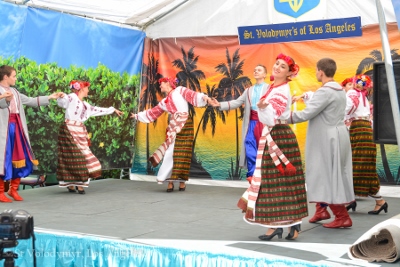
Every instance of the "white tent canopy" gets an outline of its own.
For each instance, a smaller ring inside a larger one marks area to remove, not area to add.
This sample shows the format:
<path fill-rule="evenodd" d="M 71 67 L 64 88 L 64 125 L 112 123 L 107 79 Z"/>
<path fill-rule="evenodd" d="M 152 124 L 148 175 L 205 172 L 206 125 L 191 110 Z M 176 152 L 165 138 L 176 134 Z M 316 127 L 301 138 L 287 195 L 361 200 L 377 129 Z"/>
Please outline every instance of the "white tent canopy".
<path fill-rule="evenodd" d="M 242 26 L 276 24 L 294 22 L 353 17 L 361 17 L 362 25 L 377 24 L 378 20 L 376 1 L 380 1 L 385 10 L 386 22 L 397 22 L 391 0 L 320 0 L 318 6 L 296 19 L 287 15 L 278 12 L 273 5 L 290 1 L 276 0 L 150 0 L 30 0 L 5 0 L 10 2 L 23 4 L 33 7 L 44 8 L 119 24 L 132 26 L 145 31 L 147 36 L 152 38 L 173 37 L 237 35 L 237 27 Z"/>

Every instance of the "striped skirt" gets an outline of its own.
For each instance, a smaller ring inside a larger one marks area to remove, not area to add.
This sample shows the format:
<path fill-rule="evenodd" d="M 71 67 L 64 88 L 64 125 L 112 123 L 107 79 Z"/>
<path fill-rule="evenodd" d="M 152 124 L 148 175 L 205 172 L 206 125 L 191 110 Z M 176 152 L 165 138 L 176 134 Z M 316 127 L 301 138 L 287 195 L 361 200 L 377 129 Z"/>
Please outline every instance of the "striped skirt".
<path fill-rule="evenodd" d="M 194 136 L 193 119 L 189 116 L 185 124 L 180 133 L 177 134 L 175 141 L 173 156 L 173 167 L 172 171 L 171 178 L 166 180 L 183 180 L 187 181 L 189 178 L 189 174 L 192 156 L 192 151 Z"/>
<path fill-rule="evenodd" d="M 380 188 L 380 183 L 376 169 L 376 156 L 377 154 L 376 145 L 373 141 L 373 132 L 370 121 L 364 120 L 354 120 L 351 124 L 349 131 L 352 150 L 353 176 L 353 182 L 355 195 L 362 197 L 373 196 L 377 194 Z"/>
<path fill-rule="evenodd" d="M 280 149 L 297 170 L 294 175 L 281 174 L 277 168 L 268 152 L 267 144 L 262 158 L 261 171 L 261 183 L 255 207 L 255 221 L 244 220 L 252 224 L 257 224 L 269 227 L 290 226 L 299 223 L 304 218 L 308 216 L 307 198 L 306 194 L 305 181 L 302 165 L 301 155 L 296 137 L 291 128 L 286 124 L 275 125 L 271 132 L 271 136 Z M 238 204 L 239 207 L 247 207 L 247 201 L 241 198 Z"/>
<path fill-rule="evenodd" d="M 86 128 L 82 122 L 67 121 L 59 128 L 58 143 L 58 157 L 57 178 L 60 187 L 75 185 L 80 186 L 88 186 L 90 178 L 97 178 L 101 176 L 101 164 L 91 151 L 88 145 L 87 133 Z"/>

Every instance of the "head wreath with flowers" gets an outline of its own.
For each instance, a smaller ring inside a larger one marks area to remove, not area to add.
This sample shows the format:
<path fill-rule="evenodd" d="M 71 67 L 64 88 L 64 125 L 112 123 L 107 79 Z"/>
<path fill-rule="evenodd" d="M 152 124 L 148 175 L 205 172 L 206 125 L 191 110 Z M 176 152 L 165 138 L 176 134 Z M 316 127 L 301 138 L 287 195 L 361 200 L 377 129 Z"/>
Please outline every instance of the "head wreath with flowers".
<path fill-rule="evenodd" d="M 170 86 L 174 89 L 176 88 L 178 83 L 178 79 L 174 78 L 164 77 L 162 78 L 161 78 L 157 81 L 161 84 L 162 82 L 166 82 L 170 84 Z"/>
<path fill-rule="evenodd" d="M 70 89 L 79 91 L 80 90 L 83 88 L 91 86 L 90 85 L 90 83 L 85 81 L 76 80 L 72 80 L 69 85 Z"/>
<path fill-rule="evenodd" d="M 289 67 L 289 69 L 292 73 L 290 77 L 292 78 L 296 77 L 300 69 L 300 68 L 294 61 L 290 56 L 287 56 L 282 53 L 281 53 L 277 56 L 276 60 L 280 59 L 285 61 L 288 65 Z"/>
<path fill-rule="evenodd" d="M 356 75 L 354 78 L 355 85 L 358 85 L 359 87 L 363 87 L 363 89 L 371 88 L 372 84 L 372 82 L 371 78 L 367 75 Z"/>
<path fill-rule="evenodd" d="M 343 81 L 342 81 L 341 85 L 344 87 L 349 83 L 353 83 L 354 82 L 354 78 L 347 78 Z"/>

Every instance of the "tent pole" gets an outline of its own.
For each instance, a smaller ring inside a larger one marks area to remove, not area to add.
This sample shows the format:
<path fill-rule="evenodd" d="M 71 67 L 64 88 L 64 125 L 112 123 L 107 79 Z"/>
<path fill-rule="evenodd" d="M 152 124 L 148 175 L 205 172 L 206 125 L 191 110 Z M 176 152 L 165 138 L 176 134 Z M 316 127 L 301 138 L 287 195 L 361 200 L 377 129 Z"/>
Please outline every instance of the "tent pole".
<path fill-rule="evenodd" d="M 396 89 L 395 78 L 393 69 L 393 65 L 389 43 L 386 23 L 385 16 L 382 5 L 381 4 L 381 0 L 376 0 L 376 4 L 377 8 L 380 31 L 384 56 L 384 60 L 388 85 L 388 88 L 391 105 L 393 116 L 396 135 L 397 142 L 399 151 L 400 153 L 400 112 L 397 93 Z"/>

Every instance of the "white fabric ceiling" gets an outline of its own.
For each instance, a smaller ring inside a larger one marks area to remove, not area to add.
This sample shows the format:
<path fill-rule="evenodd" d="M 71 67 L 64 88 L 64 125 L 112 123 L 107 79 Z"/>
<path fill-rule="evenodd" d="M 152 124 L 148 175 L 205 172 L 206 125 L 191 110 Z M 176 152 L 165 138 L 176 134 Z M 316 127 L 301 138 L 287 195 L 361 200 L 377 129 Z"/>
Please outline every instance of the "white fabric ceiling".
<path fill-rule="evenodd" d="M 386 17 L 386 22 L 396 22 L 392 0 L 321 0 L 317 7 L 296 19 L 278 12 L 274 6 L 274 2 L 286 2 L 288 1 L 260 0 L 16 0 L 6 0 L 14 3 L 19 1 L 29 6 L 49 9 L 116 23 L 133 26 L 146 32 L 147 36 L 152 38 L 173 37 L 206 36 L 237 35 L 237 27 L 242 26 L 261 25 L 294 22 L 353 17 L 361 16 L 362 25 L 377 24 L 378 20 L 376 8 L 376 1 L 381 1 Z"/>
<path fill-rule="evenodd" d="M 107 0 L 27 0 L 29 1 L 19 0 L 25 2 L 26 5 L 33 7 L 37 7 L 50 9 L 97 19 L 134 26 L 138 28 L 142 28 L 146 26 L 146 24 L 164 15 L 178 7 L 189 0 Z M 10 0 L 11 3 L 16 1 Z"/>

